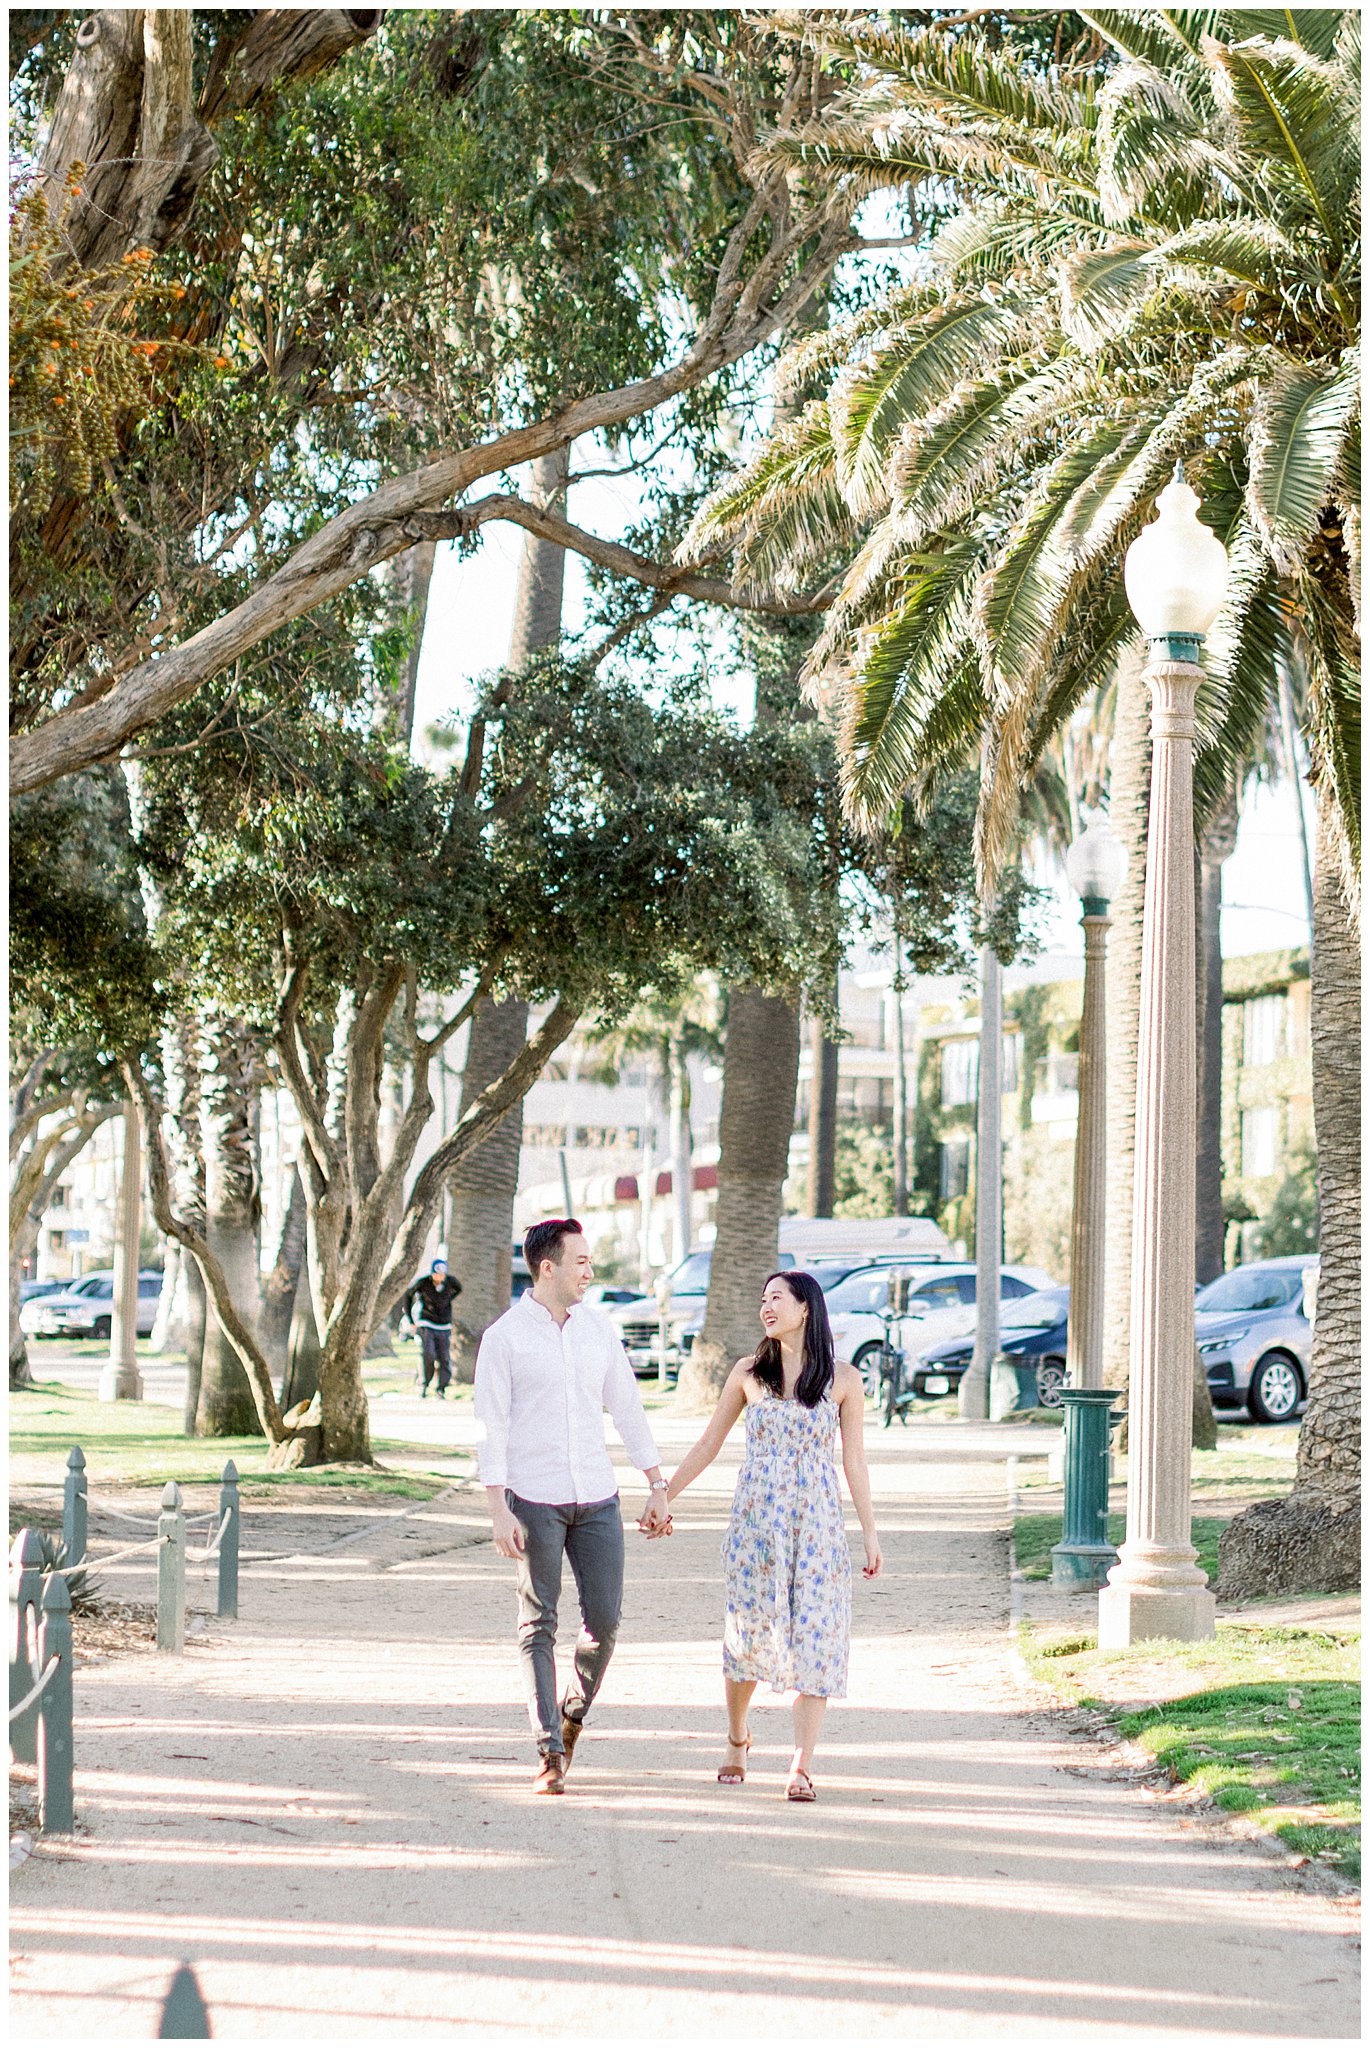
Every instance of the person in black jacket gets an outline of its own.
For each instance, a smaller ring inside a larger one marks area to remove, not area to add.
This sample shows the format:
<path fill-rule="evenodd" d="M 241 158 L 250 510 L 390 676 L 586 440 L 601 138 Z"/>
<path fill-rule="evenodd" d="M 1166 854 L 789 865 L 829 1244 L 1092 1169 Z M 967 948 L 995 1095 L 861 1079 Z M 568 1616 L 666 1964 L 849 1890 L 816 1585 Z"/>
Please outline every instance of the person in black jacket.
<path fill-rule="evenodd" d="M 418 1331 L 422 1348 L 422 1398 L 426 1396 L 435 1371 L 437 1376 L 437 1398 L 443 1398 L 450 1381 L 452 1305 L 462 1290 L 460 1282 L 448 1276 L 446 1260 L 435 1257 L 429 1273 L 412 1286 L 405 1299 L 405 1311 Z"/>

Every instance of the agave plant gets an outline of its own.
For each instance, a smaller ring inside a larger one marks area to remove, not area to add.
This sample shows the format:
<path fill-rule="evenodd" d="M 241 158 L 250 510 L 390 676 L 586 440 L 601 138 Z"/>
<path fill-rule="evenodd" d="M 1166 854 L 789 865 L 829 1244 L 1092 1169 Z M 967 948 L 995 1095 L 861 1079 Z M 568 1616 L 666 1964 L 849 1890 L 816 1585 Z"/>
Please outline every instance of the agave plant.
<path fill-rule="evenodd" d="M 979 856 L 991 878 L 1014 840 L 1020 793 L 1046 744 L 1086 693 L 1103 684 L 1133 626 L 1122 591 L 1121 560 L 1179 459 L 1233 557 L 1231 602 L 1211 639 L 1198 768 L 1200 801 L 1257 740 L 1282 658 L 1307 673 L 1307 732 L 1316 778 L 1331 795 L 1347 905 L 1357 905 L 1359 542 L 1359 18 L 1354 11 L 1137 10 L 1082 11 L 1108 55 L 1069 74 L 1031 68 L 976 30 L 882 28 L 810 16 L 805 30 L 850 67 L 854 82 L 830 113 L 774 150 L 858 194 L 894 186 L 958 202 L 929 246 L 917 280 L 854 324 L 794 352 L 793 375 L 826 374 L 827 390 L 701 509 L 690 546 L 732 541 L 742 582 L 783 590 L 839 560 L 845 573 L 808 671 L 837 683 L 844 705 L 847 798 L 856 815 L 874 821 L 989 736 L 989 763 L 979 821 Z"/>
<path fill-rule="evenodd" d="M 84 1567 L 66 1572 L 66 1583 L 73 1613 L 91 1613 L 98 1605 L 99 1586 L 90 1570 Z M 63 1570 L 68 1562 L 65 1540 L 51 1533 L 39 1531 L 38 1536 L 40 1551 L 38 1570 L 44 1575 Z"/>

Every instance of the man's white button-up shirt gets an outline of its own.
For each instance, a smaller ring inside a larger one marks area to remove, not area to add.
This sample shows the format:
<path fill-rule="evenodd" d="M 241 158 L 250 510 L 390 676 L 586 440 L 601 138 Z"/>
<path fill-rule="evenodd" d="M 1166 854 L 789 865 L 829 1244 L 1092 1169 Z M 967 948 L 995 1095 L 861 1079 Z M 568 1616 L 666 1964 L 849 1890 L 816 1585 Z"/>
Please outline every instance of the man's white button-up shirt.
<path fill-rule="evenodd" d="M 605 1441 L 603 1417 L 607 1410 L 630 1457 L 644 1471 L 659 1464 L 659 1454 L 648 1426 L 633 1371 L 612 1323 L 601 1311 L 583 1304 L 573 1307 L 562 1325 L 531 1293 L 526 1293 L 485 1331 L 478 1352 L 475 1383 L 479 1474 L 483 1485 L 506 1487 L 526 1501 L 557 1504 L 598 1502 L 616 1494 L 617 1481 Z"/>

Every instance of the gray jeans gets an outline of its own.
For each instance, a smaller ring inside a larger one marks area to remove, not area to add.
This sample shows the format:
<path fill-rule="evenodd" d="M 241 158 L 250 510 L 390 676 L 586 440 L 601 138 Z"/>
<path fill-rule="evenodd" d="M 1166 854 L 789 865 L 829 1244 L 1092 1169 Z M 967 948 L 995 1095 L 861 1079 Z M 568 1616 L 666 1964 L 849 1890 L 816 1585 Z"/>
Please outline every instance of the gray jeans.
<path fill-rule="evenodd" d="M 624 1537 L 618 1495 L 596 1503 L 549 1504 L 530 1502 L 507 1490 L 507 1503 L 524 1531 L 525 1548 L 516 1565 L 519 1643 L 531 1724 L 540 1752 L 562 1753 L 561 1717 L 583 1721 L 596 1695 L 612 1655 L 621 1614 L 624 1568 Z M 582 1624 L 574 1655 L 574 1675 L 562 1703 L 558 1696 L 554 1658 L 563 1557 L 569 1558 L 578 1596 Z"/>

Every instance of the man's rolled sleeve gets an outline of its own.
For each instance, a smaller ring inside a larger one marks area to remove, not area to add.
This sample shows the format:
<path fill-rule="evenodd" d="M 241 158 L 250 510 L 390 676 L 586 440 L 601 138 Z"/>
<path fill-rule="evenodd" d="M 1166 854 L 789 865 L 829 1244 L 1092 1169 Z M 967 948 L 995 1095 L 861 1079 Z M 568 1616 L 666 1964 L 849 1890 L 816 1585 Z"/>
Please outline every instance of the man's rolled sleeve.
<path fill-rule="evenodd" d="M 477 1459 L 481 1484 L 502 1487 L 507 1486 L 507 1462 L 512 1390 L 510 1363 L 505 1345 L 493 1330 L 487 1330 L 481 1340 L 477 1357 L 474 1386 L 474 1404 L 477 1423 Z"/>
<path fill-rule="evenodd" d="M 611 1340 L 611 1355 L 604 1386 L 605 1403 L 624 1446 L 636 1466 L 645 1471 L 660 1464 L 660 1455 L 647 1422 L 635 1376 L 621 1341 L 615 1335 Z"/>

